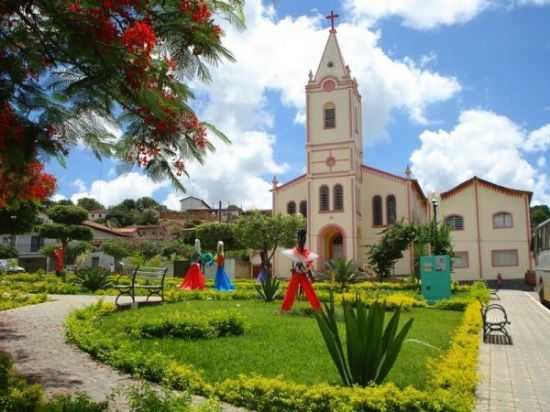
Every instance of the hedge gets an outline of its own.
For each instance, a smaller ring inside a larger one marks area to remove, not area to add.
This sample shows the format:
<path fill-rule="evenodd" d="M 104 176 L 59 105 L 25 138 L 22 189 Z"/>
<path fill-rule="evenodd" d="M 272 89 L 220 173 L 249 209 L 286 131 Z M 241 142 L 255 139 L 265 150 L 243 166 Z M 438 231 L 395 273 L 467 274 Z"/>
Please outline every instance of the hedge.
<path fill-rule="evenodd" d="M 477 382 L 477 359 L 481 324 L 480 303 L 475 301 L 468 304 L 462 323 L 452 340 L 450 348 L 437 362 L 433 362 L 430 367 L 427 389 L 422 391 L 410 386 L 400 390 L 393 382 L 364 388 L 325 385 L 304 385 L 256 375 L 250 376 L 243 375 L 214 384 L 206 382 L 202 376 L 193 366 L 177 363 L 161 353 L 143 353 L 130 343 L 117 341 L 101 332 L 96 326 L 96 321 L 113 310 L 113 306 L 101 303 L 73 312 L 66 321 L 68 338 L 90 354 L 114 367 L 156 382 L 162 382 L 177 390 L 187 390 L 203 396 L 216 396 L 224 401 L 261 412 L 282 412 L 290 411 L 307 412 L 356 411 L 450 411 L 463 412 L 472 410 L 475 400 L 475 389 Z"/>
<path fill-rule="evenodd" d="M 230 311 L 215 310 L 200 314 L 194 313 L 188 313 L 176 312 L 166 313 L 156 317 L 142 316 L 124 328 L 131 336 L 139 338 L 162 337 L 170 336 L 189 340 L 204 339 L 208 339 L 226 336 L 238 336 L 244 334 L 244 322 L 242 318 L 238 313 L 234 313 Z"/>
<path fill-rule="evenodd" d="M 29 294 L 21 292 L 17 290 L 13 290 L 10 288 L 0 286 L 0 311 L 16 308 L 22 306 L 36 304 L 45 302 L 47 299 L 47 294 Z"/>

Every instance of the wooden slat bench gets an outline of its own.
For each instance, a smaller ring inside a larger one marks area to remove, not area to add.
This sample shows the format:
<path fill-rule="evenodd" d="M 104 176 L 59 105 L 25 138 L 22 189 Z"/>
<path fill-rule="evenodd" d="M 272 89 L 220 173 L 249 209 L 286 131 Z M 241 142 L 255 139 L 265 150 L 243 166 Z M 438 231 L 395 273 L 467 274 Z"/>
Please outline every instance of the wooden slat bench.
<path fill-rule="evenodd" d="M 160 297 L 162 302 L 164 302 L 164 286 L 167 268 L 157 267 L 146 267 L 142 266 L 135 268 L 131 275 L 131 282 L 128 284 L 122 284 L 118 282 L 112 287 L 119 291 L 119 293 L 115 300 L 115 305 L 120 306 L 118 302 L 120 297 L 125 296 L 130 296 L 133 305 L 135 302 L 135 293 L 136 289 L 142 289 L 147 292 L 146 301 L 147 303 L 150 297 L 155 295 Z"/>

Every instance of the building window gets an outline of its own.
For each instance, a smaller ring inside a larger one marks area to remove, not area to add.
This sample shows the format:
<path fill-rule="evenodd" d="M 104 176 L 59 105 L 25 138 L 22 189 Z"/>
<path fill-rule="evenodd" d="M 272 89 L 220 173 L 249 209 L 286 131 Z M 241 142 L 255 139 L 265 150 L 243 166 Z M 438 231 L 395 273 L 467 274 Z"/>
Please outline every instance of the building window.
<path fill-rule="evenodd" d="M 515 267 L 519 266 L 518 250 L 492 250 L 492 263 L 493 267 Z"/>
<path fill-rule="evenodd" d="M 358 110 L 356 106 L 354 109 L 354 125 L 355 131 L 357 134 L 359 130 L 358 121 Z"/>
<path fill-rule="evenodd" d="M 300 211 L 300 215 L 301 213 L 303 217 L 307 217 L 307 201 L 303 200 L 305 201 L 301 201 L 299 207 Z"/>
<path fill-rule="evenodd" d="M 38 252 L 42 245 L 43 244 L 42 239 L 40 236 L 31 236 L 30 251 L 31 252 Z"/>
<path fill-rule="evenodd" d="M 450 215 L 445 218 L 445 223 L 448 227 L 449 225 L 450 230 L 456 231 L 460 230 L 464 230 L 464 220 L 462 216 L 458 215 Z"/>
<path fill-rule="evenodd" d="M 292 215 L 296 214 L 296 203 L 293 201 L 289 201 L 287 205 L 287 214 Z"/>
<path fill-rule="evenodd" d="M 469 256 L 467 251 L 463 251 L 465 252 L 454 252 L 454 256 L 452 259 L 454 268 L 468 268 L 469 266 Z"/>
<path fill-rule="evenodd" d="M 324 185 L 322 185 L 319 190 L 319 195 L 320 211 L 328 211 L 329 209 L 329 190 L 328 186 Z"/>
<path fill-rule="evenodd" d="M 336 124 L 335 105 L 331 103 L 327 103 L 324 107 L 324 128 L 327 129 L 331 129 L 336 127 Z"/>
<path fill-rule="evenodd" d="M 390 225 L 396 223 L 396 199 L 394 195 L 388 195 L 386 199 L 387 224 Z"/>
<path fill-rule="evenodd" d="M 512 214 L 511 214 L 507 212 L 500 212 L 493 215 L 493 228 L 496 229 L 507 228 L 511 228 L 513 227 L 513 223 Z"/>
<path fill-rule="evenodd" d="M 343 190 L 343 186 L 340 184 L 336 184 L 333 189 L 334 203 L 334 210 L 343 210 L 344 208 Z"/>
<path fill-rule="evenodd" d="M 373 221 L 373 226 L 382 226 L 383 224 L 382 200 L 381 196 L 378 195 L 373 197 L 372 203 Z"/>

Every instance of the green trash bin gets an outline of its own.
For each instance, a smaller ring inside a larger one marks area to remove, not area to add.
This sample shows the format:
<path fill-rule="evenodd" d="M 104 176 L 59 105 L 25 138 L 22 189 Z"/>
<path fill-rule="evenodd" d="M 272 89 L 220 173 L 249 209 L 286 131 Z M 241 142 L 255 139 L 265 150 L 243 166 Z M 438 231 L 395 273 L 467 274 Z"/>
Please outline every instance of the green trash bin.
<path fill-rule="evenodd" d="M 439 300 L 449 298 L 451 295 L 451 256 L 444 255 L 440 256 L 420 256 L 421 289 L 423 297 L 429 302 L 433 302 Z"/>

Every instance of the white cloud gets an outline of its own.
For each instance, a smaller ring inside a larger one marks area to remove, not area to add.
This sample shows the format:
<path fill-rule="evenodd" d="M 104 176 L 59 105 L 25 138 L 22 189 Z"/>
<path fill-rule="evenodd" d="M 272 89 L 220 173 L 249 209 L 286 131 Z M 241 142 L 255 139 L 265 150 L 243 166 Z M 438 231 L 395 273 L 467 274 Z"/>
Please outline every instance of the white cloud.
<path fill-rule="evenodd" d="M 412 27 L 418 29 L 431 29 L 440 26 L 459 24 L 468 22 L 482 12 L 494 2 L 494 0 L 383 0 L 379 1 L 367 0 L 346 0 L 345 5 L 348 10 L 358 19 L 369 25 L 373 23 L 377 20 L 393 16 L 397 16 L 401 18 L 406 26 Z"/>
<path fill-rule="evenodd" d="M 410 159 L 413 173 L 428 191 L 444 191 L 475 175 L 493 182 L 514 188 L 534 191 L 534 202 L 550 202 L 550 193 L 549 176 L 536 170 L 524 157 L 523 148 L 528 138 L 528 134 L 510 119 L 492 112 L 479 110 L 469 110 L 461 113 L 457 124 L 452 131 L 441 130 L 433 131 L 426 130 L 420 134 L 421 147 L 413 152 Z"/>
<path fill-rule="evenodd" d="M 538 158 L 537 162 L 537 166 L 541 169 L 543 169 L 546 165 L 546 158 L 541 156 L 541 157 Z"/>
<path fill-rule="evenodd" d="M 526 141 L 524 147 L 526 151 L 533 152 L 546 151 L 544 150 L 550 149 L 550 124 L 547 124 L 542 127 L 529 133 Z"/>
<path fill-rule="evenodd" d="M 84 186 L 83 190 L 72 195 L 71 200 L 76 203 L 78 199 L 85 197 L 90 197 L 95 199 L 107 207 L 120 203 L 124 199 L 132 198 L 134 199 L 146 196 L 152 196 L 155 191 L 169 185 L 168 182 L 155 182 L 148 177 L 135 172 L 131 172 L 119 176 L 111 180 L 97 180 L 93 181 L 88 189 Z"/>

